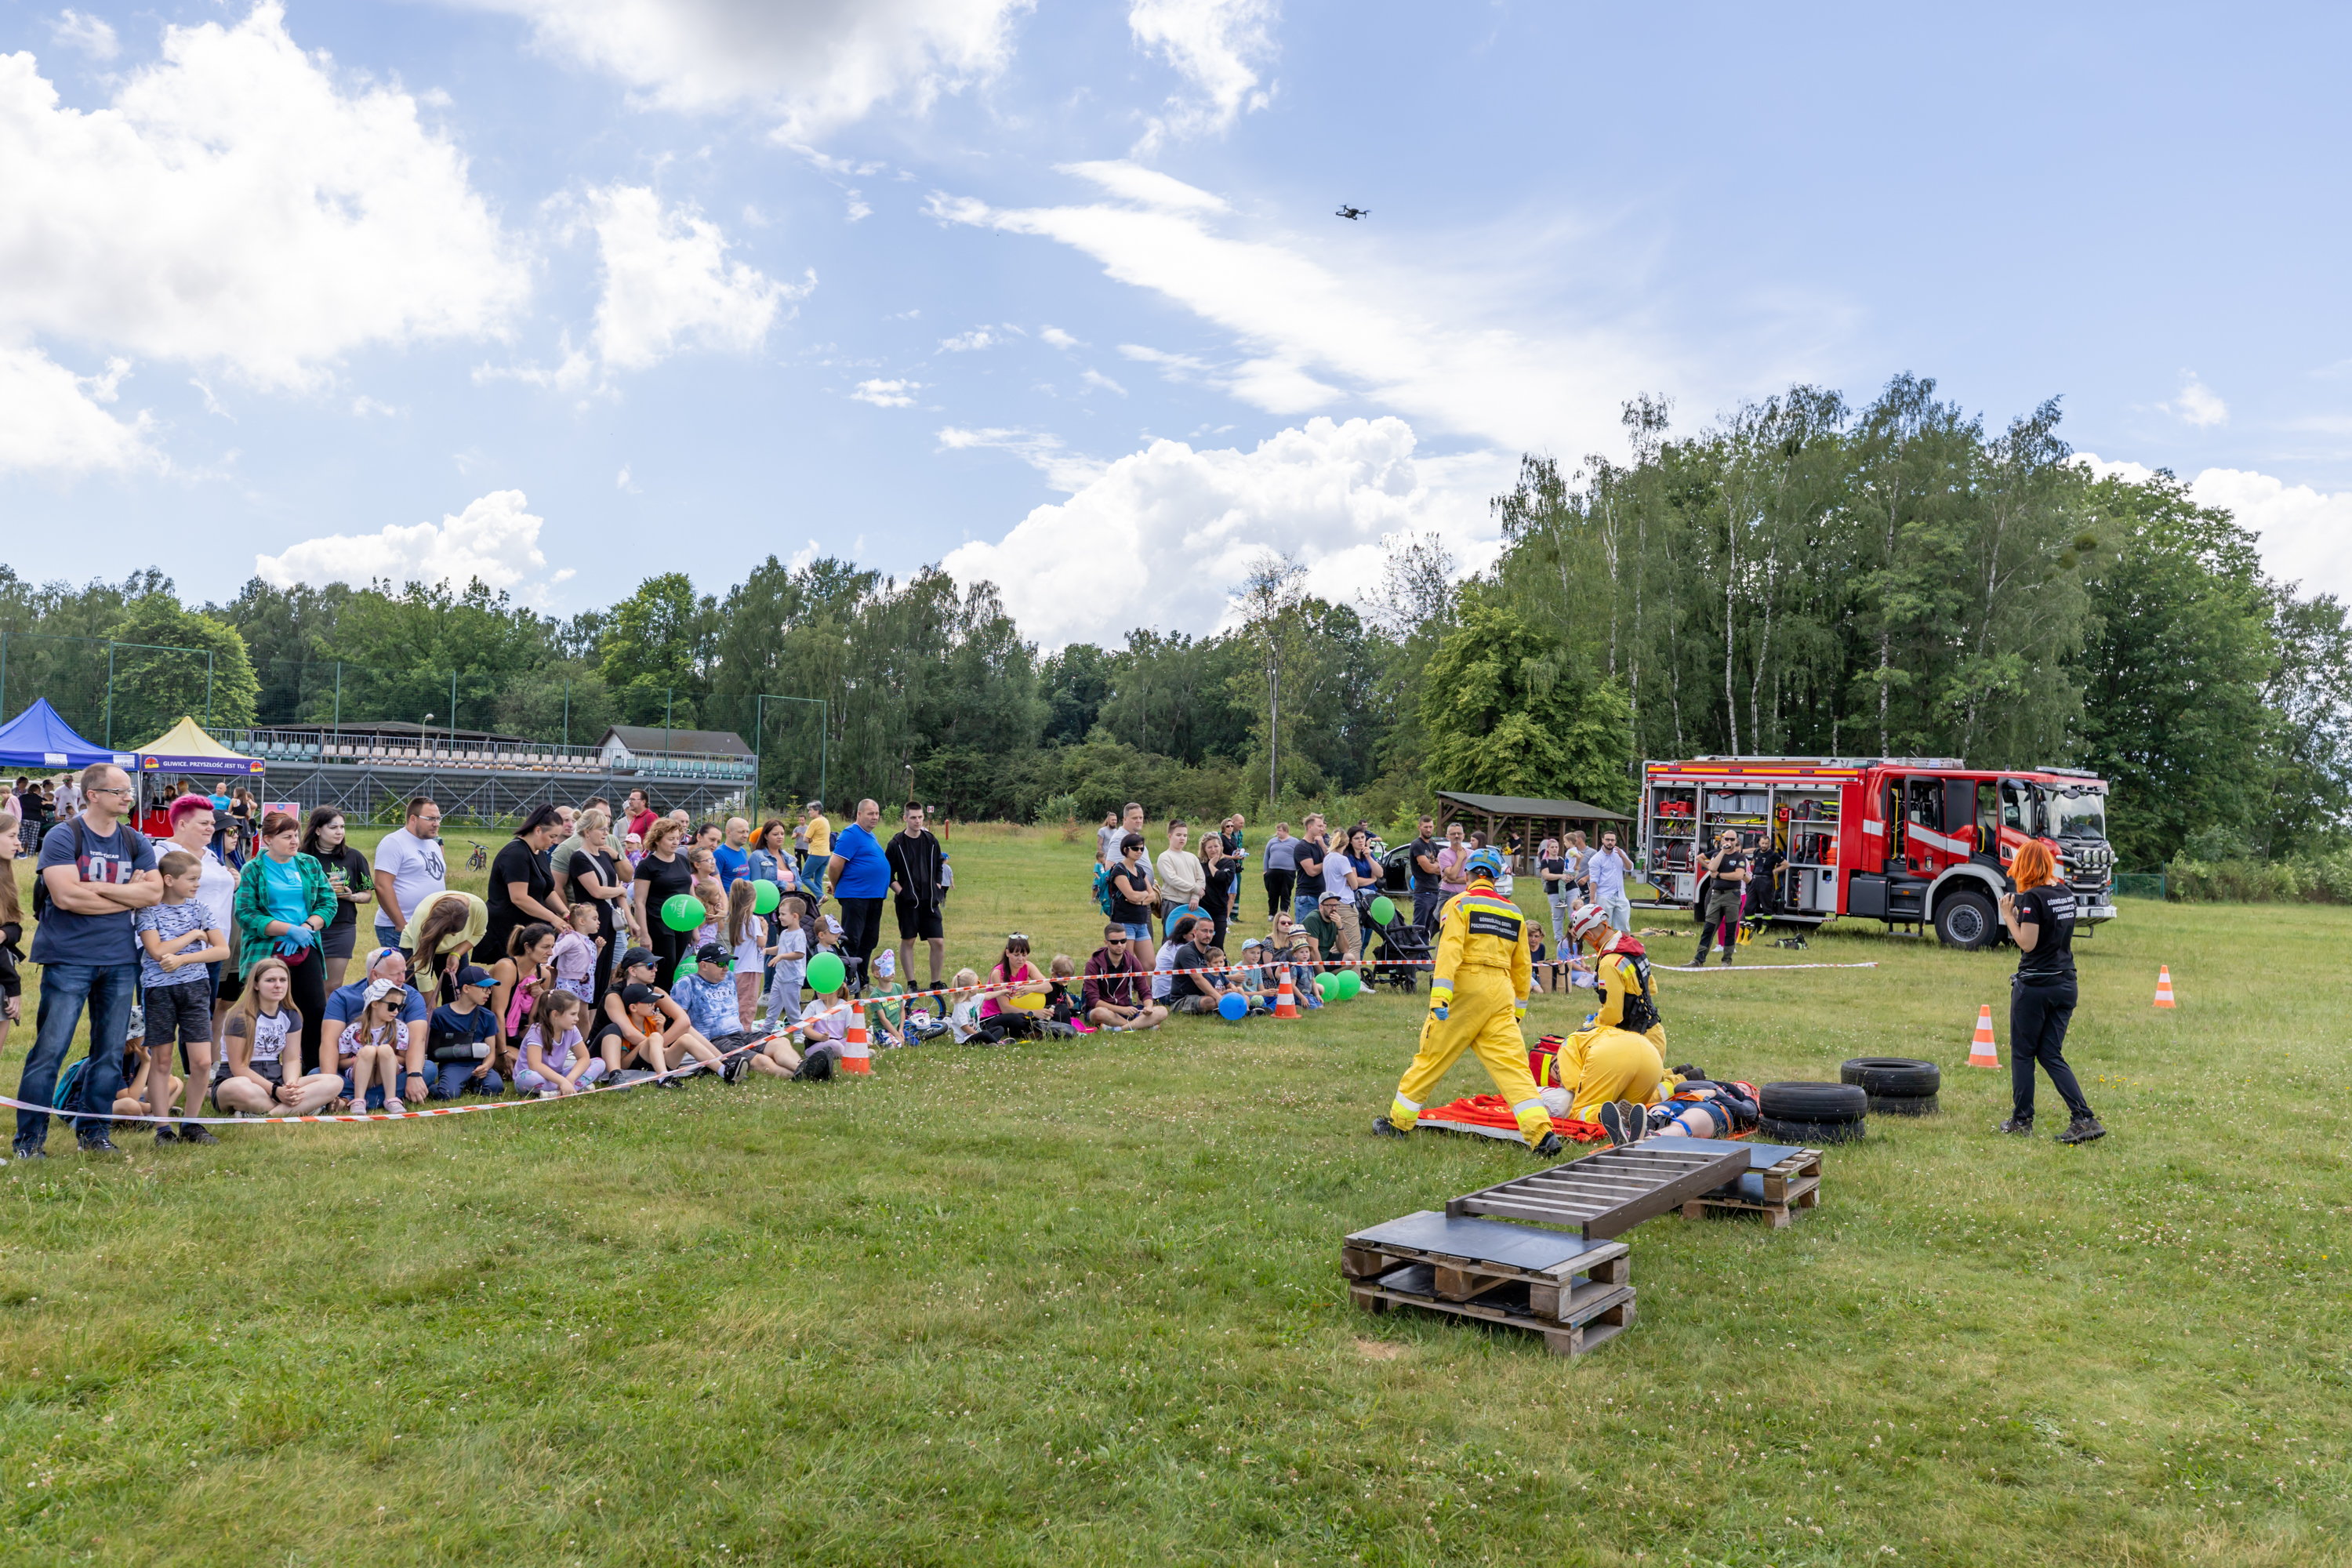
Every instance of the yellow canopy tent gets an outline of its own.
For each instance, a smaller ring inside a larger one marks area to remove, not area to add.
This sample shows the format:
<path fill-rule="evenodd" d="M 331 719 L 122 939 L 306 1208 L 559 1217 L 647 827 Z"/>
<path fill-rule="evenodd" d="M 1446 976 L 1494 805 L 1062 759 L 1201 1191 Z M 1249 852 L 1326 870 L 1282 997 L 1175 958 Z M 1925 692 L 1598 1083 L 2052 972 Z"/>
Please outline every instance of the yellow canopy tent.
<path fill-rule="evenodd" d="M 261 774 L 265 766 L 259 760 L 243 755 L 212 738 L 190 717 L 184 717 L 166 732 L 136 748 L 142 774 L 191 773 L 209 776 Z"/>

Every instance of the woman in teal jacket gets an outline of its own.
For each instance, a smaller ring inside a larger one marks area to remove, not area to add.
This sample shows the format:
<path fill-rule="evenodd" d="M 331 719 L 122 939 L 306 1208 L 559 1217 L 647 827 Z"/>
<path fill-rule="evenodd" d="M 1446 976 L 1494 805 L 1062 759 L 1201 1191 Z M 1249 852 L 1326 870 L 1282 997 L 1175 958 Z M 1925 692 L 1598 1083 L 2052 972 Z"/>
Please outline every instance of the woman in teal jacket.
<path fill-rule="evenodd" d="M 241 979 L 260 961 L 274 954 L 286 959 L 293 979 L 289 1001 L 301 1016 L 303 1073 L 319 1071 L 320 1039 L 325 1005 L 324 961 L 319 934 L 333 916 L 338 899 L 317 860 L 298 853 L 301 825 L 294 816 L 274 812 L 264 816 L 259 850 L 242 868 L 232 907 L 239 933 L 238 973 Z"/>

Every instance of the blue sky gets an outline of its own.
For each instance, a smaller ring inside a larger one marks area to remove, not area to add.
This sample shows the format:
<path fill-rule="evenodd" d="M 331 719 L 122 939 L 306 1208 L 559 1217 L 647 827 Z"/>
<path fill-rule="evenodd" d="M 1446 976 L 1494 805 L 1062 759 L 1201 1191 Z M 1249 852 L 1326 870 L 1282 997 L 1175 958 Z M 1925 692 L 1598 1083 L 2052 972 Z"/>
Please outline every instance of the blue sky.
<path fill-rule="evenodd" d="M 256 571 L 278 581 L 475 574 L 555 613 L 608 602 L 663 569 L 719 592 L 762 557 L 836 553 L 899 575 L 929 562 L 995 581 L 1033 637 L 1115 640 L 1130 626 L 1205 632 L 1260 547 L 1297 551 L 1332 597 L 1372 591 L 1385 538 L 1435 532 L 1469 565 L 1493 550 L 1486 504 L 1526 450 L 1622 456 L 1614 413 L 1635 392 L 1671 395 L 1681 430 L 1802 378 L 1866 399 L 1892 373 L 1916 371 L 1993 423 L 2061 394 L 2071 440 L 2106 464 L 2171 468 L 2260 530 L 2273 572 L 2352 595 L 2352 368 L 2341 10 L 1654 8 L 1144 0 L 1087 7 L 990 0 L 563 0 L 58 7 L 0 3 L 0 500 L 11 566 L 79 580 L 157 563 L 194 597 L 226 597 Z"/>

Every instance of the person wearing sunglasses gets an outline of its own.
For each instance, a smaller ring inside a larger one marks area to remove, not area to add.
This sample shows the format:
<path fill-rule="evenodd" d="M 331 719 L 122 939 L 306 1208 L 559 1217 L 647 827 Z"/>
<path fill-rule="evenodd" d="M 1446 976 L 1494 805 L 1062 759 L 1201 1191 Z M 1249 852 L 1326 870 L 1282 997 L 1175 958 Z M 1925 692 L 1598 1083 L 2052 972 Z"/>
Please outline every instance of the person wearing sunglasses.
<path fill-rule="evenodd" d="M 1090 956 L 1084 972 L 1082 994 L 1087 1021 L 1098 1027 L 1123 1031 L 1154 1028 L 1169 1016 L 1167 1009 L 1150 1001 L 1141 963 L 1134 955 L 1134 942 L 1124 924 L 1115 921 L 1105 926 L 1103 944 Z"/>

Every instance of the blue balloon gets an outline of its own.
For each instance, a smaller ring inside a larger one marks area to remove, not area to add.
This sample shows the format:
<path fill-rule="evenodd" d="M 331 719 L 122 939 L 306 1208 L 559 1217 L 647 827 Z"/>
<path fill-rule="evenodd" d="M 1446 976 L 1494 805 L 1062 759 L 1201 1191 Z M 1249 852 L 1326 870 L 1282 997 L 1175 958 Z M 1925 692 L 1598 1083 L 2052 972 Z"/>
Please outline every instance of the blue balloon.
<path fill-rule="evenodd" d="M 1248 1011 L 1248 1004 L 1245 998 L 1240 994 L 1229 993 L 1220 999 L 1218 1008 L 1221 1016 L 1229 1021 L 1238 1021 L 1245 1016 Z"/>

